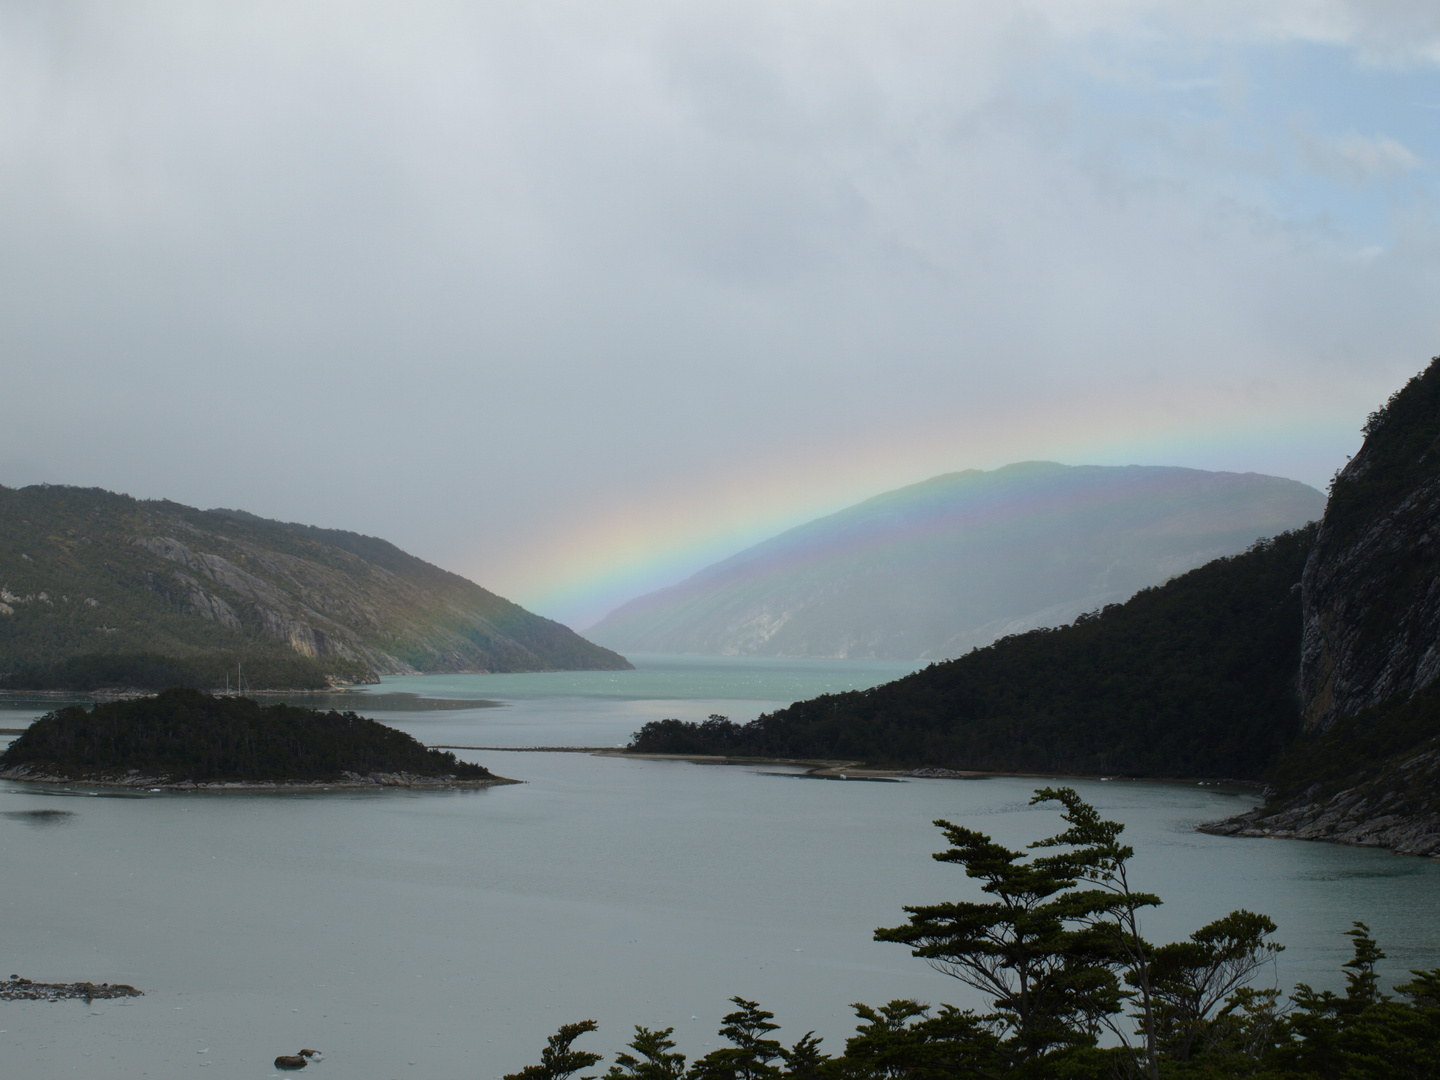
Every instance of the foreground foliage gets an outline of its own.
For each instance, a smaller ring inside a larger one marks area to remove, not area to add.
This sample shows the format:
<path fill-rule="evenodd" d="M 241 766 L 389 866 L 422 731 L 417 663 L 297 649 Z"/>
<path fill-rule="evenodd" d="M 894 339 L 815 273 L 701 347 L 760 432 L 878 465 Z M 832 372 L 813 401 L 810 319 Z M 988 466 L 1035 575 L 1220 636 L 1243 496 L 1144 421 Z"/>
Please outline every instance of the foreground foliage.
<path fill-rule="evenodd" d="M 1285 1080 L 1383 1080 L 1440 1076 L 1440 970 L 1412 972 L 1414 979 L 1395 988 L 1400 1000 L 1381 992 L 1376 966 L 1385 955 L 1359 921 L 1349 932 L 1354 950 L 1342 995 L 1299 984 L 1287 1003 L 1275 989 L 1250 985 L 1283 947 L 1269 940 L 1276 928 L 1268 917 L 1240 909 L 1197 930 L 1185 941 L 1156 946 L 1141 937 L 1139 914 L 1161 903 L 1159 896 L 1132 890 L 1127 868 L 1134 851 L 1118 841 L 1124 826 L 1104 820 L 1070 788 L 1044 788 L 1031 801 L 1060 805 L 1067 828 L 1029 846 L 1035 854 L 1007 849 L 983 833 L 937 820 L 951 846 L 935 856 L 979 882 L 983 899 L 906 907 L 908 922 L 875 931 L 878 940 L 902 943 L 937 969 L 986 994 L 988 1012 L 897 999 L 883 1006 L 854 1005 L 859 1023 L 840 1054 L 829 1057 L 812 1031 L 788 1048 L 772 1035 L 779 1027 L 758 1003 L 736 996 L 719 1032 L 727 1044 L 688 1064 L 667 1029 L 640 1027 L 602 1080 L 991 1080 L 1097 1080 L 1126 1077 Z M 597 1025 L 590 1020 L 564 1026 L 550 1039 L 541 1060 L 504 1080 L 562 1080 L 603 1060 L 571 1044 Z"/>
<path fill-rule="evenodd" d="M 29 766 L 37 771 L 78 778 L 119 775 L 133 769 L 147 776 L 194 781 L 335 781 L 348 772 L 360 774 L 405 772 L 420 776 L 452 776 L 458 779 L 486 779 L 492 775 L 483 767 L 459 761 L 452 753 L 430 750 L 409 735 L 351 712 L 324 712 L 282 704 L 266 706 L 244 697 L 215 697 L 190 689 L 173 688 L 154 697 L 98 704 L 89 710 L 79 705 L 57 710 L 38 720 L 0 755 L 0 767 Z"/>

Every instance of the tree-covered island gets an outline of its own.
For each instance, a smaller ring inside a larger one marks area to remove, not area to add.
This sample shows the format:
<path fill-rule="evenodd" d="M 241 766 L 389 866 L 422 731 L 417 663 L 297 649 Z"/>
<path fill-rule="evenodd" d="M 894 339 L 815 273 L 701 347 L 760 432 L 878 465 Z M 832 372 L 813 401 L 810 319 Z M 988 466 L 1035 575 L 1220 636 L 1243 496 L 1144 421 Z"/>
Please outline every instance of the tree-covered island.
<path fill-rule="evenodd" d="M 192 689 L 174 688 L 155 696 L 97 704 L 91 710 L 76 704 L 45 715 L 14 741 L 0 757 L 0 778 L 39 781 L 71 781 L 165 788 L 308 786 L 483 786 L 512 783 L 480 766 L 458 760 L 452 753 L 429 749 L 408 734 L 350 712 L 321 711 L 284 704 L 264 705 L 245 697 L 212 696 Z"/>

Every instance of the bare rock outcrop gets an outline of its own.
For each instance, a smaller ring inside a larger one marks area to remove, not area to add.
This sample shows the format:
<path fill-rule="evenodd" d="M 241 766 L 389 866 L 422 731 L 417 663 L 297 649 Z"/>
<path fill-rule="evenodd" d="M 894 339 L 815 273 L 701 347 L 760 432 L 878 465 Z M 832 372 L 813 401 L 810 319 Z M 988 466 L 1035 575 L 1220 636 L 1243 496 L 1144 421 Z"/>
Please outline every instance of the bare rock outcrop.
<path fill-rule="evenodd" d="M 1363 524 L 1352 524 L 1348 516 L 1323 522 L 1302 579 L 1304 619 L 1300 686 L 1307 728 L 1325 730 L 1339 717 L 1350 716 L 1388 700 L 1408 697 L 1434 683 L 1440 672 L 1440 478 L 1437 474 L 1380 508 Z M 1336 487 L 1362 483 L 1369 460 L 1369 441 L 1336 480 Z"/>
<path fill-rule="evenodd" d="M 1200 831 L 1219 835 L 1317 840 L 1389 849 L 1398 853 L 1440 858 L 1440 745 L 1433 745 L 1387 767 L 1369 770 L 1339 790 L 1329 791 L 1324 783 L 1315 783 L 1301 795 L 1276 807 L 1262 807 L 1228 820 L 1199 827 Z"/>
<path fill-rule="evenodd" d="M 1307 729 L 1324 731 L 1340 719 L 1388 701 L 1403 701 L 1434 683 L 1440 672 L 1440 362 L 1436 360 L 1368 418 L 1363 447 L 1333 481 L 1326 511 L 1301 582 L 1304 626 L 1299 690 Z"/>

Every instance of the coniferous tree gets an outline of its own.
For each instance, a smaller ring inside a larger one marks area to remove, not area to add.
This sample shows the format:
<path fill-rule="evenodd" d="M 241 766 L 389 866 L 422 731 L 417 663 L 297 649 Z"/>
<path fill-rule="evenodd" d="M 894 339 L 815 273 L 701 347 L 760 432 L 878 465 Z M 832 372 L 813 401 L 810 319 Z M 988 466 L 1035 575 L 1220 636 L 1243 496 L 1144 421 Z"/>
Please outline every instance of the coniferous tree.
<path fill-rule="evenodd" d="M 779 1025 L 773 1023 L 773 1013 L 761 1009 L 757 1003 L 737 996 L 730 999 L 739 1008 L 723 1018 L 724 1025 L 718 1033 L 732 1045 L 717 1049 L 697 1060 L 691 1074 L 694 1080 L 774 1080 L 782 1075 L 781 1068 L 771 1063 L 783 1058 L 784 1050 L 779 1041 L 769 1037 L 769 1033 L 779 1029 Z"/>
<path fill-rule="evenodd" d="M 670 1037 L 674 1029 L 670 1027 L 656 1032 L 637 1024 L 635 1037 L 628 1045 L 635 1053 L 622 1052 L 616 1055 L 615 1064 L 605 1073 L 605 1080 L 681 1080 L 685 1075 L 685 1054 L 672 1052 L 676 1044 Z"/>
<path fill-rule="evenodd" d="M 539 1064 L 527 1066 L 518 1072 L 504 1075 L 503 1080 L 564 1080 L 582 1069 L 587 1068 L 599 1062 L 603 1056 L 594 1052 L 573 1050 L 571 1045 L 580 1035 L 597 1030 L 597 1024 L 593 1019 L 562 1025 L 557 1032 L 548 1038 Z"/>

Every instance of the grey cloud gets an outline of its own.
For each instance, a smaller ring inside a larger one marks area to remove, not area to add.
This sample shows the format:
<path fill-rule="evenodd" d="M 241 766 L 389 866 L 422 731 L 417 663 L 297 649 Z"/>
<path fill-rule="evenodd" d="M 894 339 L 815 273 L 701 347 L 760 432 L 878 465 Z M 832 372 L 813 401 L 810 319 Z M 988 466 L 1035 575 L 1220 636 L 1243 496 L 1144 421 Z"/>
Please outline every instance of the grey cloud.
<path fill-rule="evenodd" d="M 1422 363 L 1437 326 L 1415 283 L 1438 264 L 1425 232 L 1362 266 L 1338 240 L 1206 178 L 1192 149 L 1164 149 L 1174 175 L 1135 174 L 1109 143 L 1135 136 L 1102 126 L 1070 85 L 1047 86 L 1044 75 L 1086 42 L 1039 6 L 922 3 L 823 5 L 679 4 L 380 5 L 7 5 L 0 13 L 0 318 L 5 326 L 4 483 L 57 478 L 380 533 L 500 590 L 534 586 L 507 569 L 541 535 L 572 529 L 657 493 L 765 474 L 785 460 L 835 460 L 922 435 L 938 447 L 914 467 L 936 472 L 981 462 L 963 434 L 1004 414 L 1022 431 L 1031 406 L 1132 407 L 1139 415 L 1261 376 L 1333 413 L 1373 407 L 1371 389 Z"/>
<path fill-rule="evenodd" d="M 1298 129 L 1296 137 L 1303 158 L 1315 171 L 1348 184 L 1359 186 L 1378 180 L 1387 180 L 1423 166 L 1423 161 L 1401 142 L 1384 135 L 1366 137 L 1353 132 L 1338 136 L 1320 136 Z"/>

